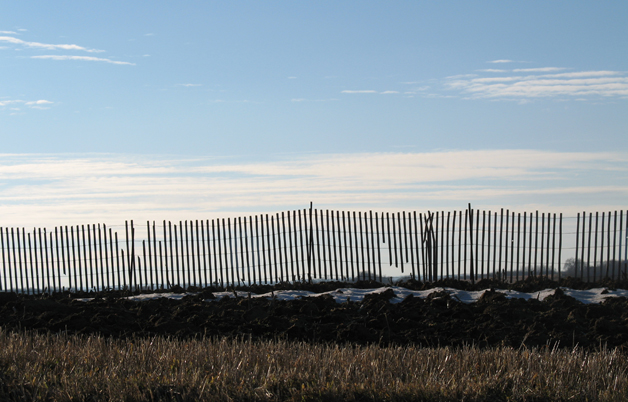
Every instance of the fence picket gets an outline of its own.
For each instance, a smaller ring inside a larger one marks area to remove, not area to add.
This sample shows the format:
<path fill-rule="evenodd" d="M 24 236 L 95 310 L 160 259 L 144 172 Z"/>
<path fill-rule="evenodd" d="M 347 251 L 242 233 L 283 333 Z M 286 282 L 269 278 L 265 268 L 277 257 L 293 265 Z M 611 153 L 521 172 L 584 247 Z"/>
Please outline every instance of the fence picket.
<path fill-rule="evenodd" d="M 453 213 L 452 221 L 451 242 L 451 278 L 455 278 L 454 270 L 455 266 L 455 236 L 456 228 L 455 230 L 456 224 L 456 210 L 454 210 Z M 490 225 L 490 212 L 489 214 L 489 227 Z M 489 250 L 490 252 L 490 247 Z"/>

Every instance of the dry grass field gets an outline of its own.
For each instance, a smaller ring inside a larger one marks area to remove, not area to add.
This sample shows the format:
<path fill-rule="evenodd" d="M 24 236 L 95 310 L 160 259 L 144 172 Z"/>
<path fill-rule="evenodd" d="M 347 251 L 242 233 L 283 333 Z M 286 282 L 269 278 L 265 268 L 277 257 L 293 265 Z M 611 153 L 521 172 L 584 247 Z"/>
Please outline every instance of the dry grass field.
<path fill-rule="evenodd" d="M 179 340 L 160 337 L 122 340 L 97 336 L 83 336 L 60 334 L 37 334 L 25 331 L 11 332 L 0 329 L 0 401 L 238 401 L 411 401 L 623 401 L 628 393 L 628 359 L 624 352 L 604 349 L 589 351 L 542 348 L 528 349 L 496 348 L 481 349 L 473 347 L 447 348 L 390 347 L 343 345 L 318 345 L 281 341 L 259 341 L 216 339 Z"/>

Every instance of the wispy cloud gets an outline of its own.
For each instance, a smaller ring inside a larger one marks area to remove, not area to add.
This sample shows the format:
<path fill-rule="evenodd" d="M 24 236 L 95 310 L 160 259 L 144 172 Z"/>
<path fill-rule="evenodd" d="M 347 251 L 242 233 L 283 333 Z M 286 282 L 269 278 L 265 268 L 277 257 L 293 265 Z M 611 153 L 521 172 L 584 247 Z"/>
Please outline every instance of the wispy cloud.
<path fill-rule="evenodd" d="M 201 84 L 194 84 L 189 83 L 185 84 L 178 84 L 178 86 L 189 87 L 199 87 L 203 85 Z"/>
<path fill-rule="evenodd" d="M 481 69 L 476 71 L 481 72 L 485 72 L 502 73 L 508 72 L 511 70 L 497 69 Z"/>
<path fill-rule="evenodd" d="M 13 35 L 17 34 L 16 32 L 12 31 L 0 31 L 0 34 L 15 34 Z"/>
<path fill-rule="evenodd" d="M 500 59 L 498 60 L 488 61 L 488 63 L 498 64 L 501 63 L 511 63 L 515 62 L 513 60 L 505 59 Z"/>
<path fill-rule="evenodd" d="M 548 75 L 550 77 L 570 78 L 585 77 L 594 77 L 617 76 L 621 76 L 626 74 L 622 72 L 612 71 L 606 71 L 586 71 L 578 72 L 564 73 Z"/>
<path fill-rule="evenodd" d="M 95 222 L 121 223 L 125 219 L 183 219 L 248 212 L 302 208 L 311 200 L 319 207 L 332 208 L 371 209 L 409 208 L 413 209 L 458 207 L 472 201 L 476 205 L 499 204 L 503 207 L 523 207 L 533 204 L 555 209 L 567 206 L 575 210 L 598 205 L 602 194 L 606 204 L 625 206 L 628 189 L 628 153 L 565 153 L 528 150 L 480 150 L 476 151 L 449 151 L 426 153 L 376 153 L 313 155 L 256 162 L 224 159 L 151 157 L 136 155 L 102 155 L 80 156 L 58 155 L 0 155 L 0 204 L 2 208 L 2 225 L 48 225 Z M 614 180 L 606 180 L 609 171 L 613 172 Z"/>
<path fill-rule="evenodd" d="M 373 90 L 344 90 L 340 92 L 342 93 L 351 94 L 361 94 L 374 93 L 378 93 L 377 91 Z"/>
<path fill-rule="evenodd" d="M 0 100 L 0 107 L 2 107 L 12 105 L 25 105 L 32 108 L 42 108 L 42 106 L 49 105 L 53 104 L 53 102 L 46 100 L 27 101 L 21 100 Z"/>
<path fill-rule="evenodd" d="M 92 49 L 87 48 L 80 46 L 72 44 L 50 44 L 35 42 L 28 42 L 17 38 L 6 36 L 0 36 L 0 42 L 11 43 L 11 44 L 20 45 L 24 47 L 33 48 L 37 48 L 51 50 L 76 50 L 90 52 L 102 52 L 102 50 Z"/>
<path fill-rule="evenodd" d="M 388 90 L 386 91 L 380 92 L 380 94 L 397 94 L 400 92 L 392 90 Z"/>
<path fill-rule="evenodd" d="M 45 100 L 39 100 L 35 101 L 31 101 L 24 103 L 27 105 L 41 105 L 52 104 L 53 102 Z"/>
<path fill-rule="evenodd" d="M 535 74 L 561 71 L 567 69 L 558 67 L 546 67 L 544 68 L 516 69 L 512 73 L 531 73 L 526 75 L 506 75 L 483 77 L 469 77 L 462 75 L 448 78 L 445 85 L 448 89 L 458 91 L 463 95 L 473 99 L 487 98 L 494 99 L 512 99 L 517 100 L 539 98 L 554 98 L 558 97 L 569 98 L 598 97 L 628 97 L 628 75 L 622 72 L 614 71 L 591 71 L 569 72 L 549 74 Z"/>
<path fill-rule="evenodd" d="M 108 63 L 122 65 L 135 65 L 135 63 L 125 62 L 121 61 L 117 61 L 105 58 L 101 58 L 86 56 L 57 55 L 42 55 L 38 56 L 31 56 L 31 58 L 36 59 L 40 59 L 63 60 L 68 60 L 91 61 L 104 62 Z"/>
<path fill-rule="evenodd" d="M 516 69 L 511 70 L 514 72 L 553 72 L 566 70 L 566 68 L 556 67 L 545 67 L 541 68 L 536 68 Z"/>
<path fill-rule="evenodd" d="M 0 106 L 5 106 L 17 103 L 24 103 L 24 101 L 18 100 L 4 100 L 0 101 Z"/>

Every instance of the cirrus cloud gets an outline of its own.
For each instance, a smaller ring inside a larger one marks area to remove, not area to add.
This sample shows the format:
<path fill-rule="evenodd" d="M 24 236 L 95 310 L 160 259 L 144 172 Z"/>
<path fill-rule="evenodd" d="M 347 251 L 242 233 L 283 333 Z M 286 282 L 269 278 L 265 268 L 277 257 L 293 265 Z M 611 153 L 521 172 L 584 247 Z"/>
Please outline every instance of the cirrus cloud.
<path fill-rule="evenodd" d="M 63 60 L 70 60 L 91 61 L 106 62 L 106 63 L 122 65 L 135 65 L 135 63 L 125 62 L 121 61 L 117 61 L 105 58 L 101 58 L 86 56 L 57 55 L 42 55 L 40 56 L 31 56 L 32 59 L 40 59 Z"/>
<path fill-rule="evenodd" d="M 512 73 L 530 73 L 526 75 L 517 74 L 494 76 L 468 76 L 462 75 L 449 77 L 445 83 L 445 87 L 450 90 L 455 90 L 472 99 L 488 98 L 493 99 L 519 99 L 565 97 L 569 98 L 598 97 L 628 97 L 628 75 L 623 72 L 602 70 L 596 71 L 559 72 L 567 69 L 558 67 L 545 67 L 543 68 L 513 69 Z M 547 73 L 556 72 L 552 74 L 536 74 L 535 73 Z M 486 70 L 483 72 L 498 72 Z M 502 73 L 507 71 L 498 71 Z"/>
<path fill-rule="evenodd" d="M 553 72 L 566 70 L 566 68 L 556 67 L 544 67 L 540 68 L 534 68 L 516 69 L 511 70 L 514 72 Z"/>
<path fill-rule="evenodd" d="M 44 106 L 53 104 L 55 102 L 53 102 L 46 100 L 27 101 L 21 100 L 0 100 L 0 107 L 8 106 L 11 105 L 15 106 L 24 105 L 28 106 L 32 108 L 43 108 Z"/>
<path fill-rule="evenodd" d="M 51 50 L 76 50 L 90 52 L 103 52 L 102 50 L 92 49 L 87 48 L 80 46 L 72 44 L 50 44 L 35 42 L 30 42 L 22 40 L 17 38 L 6 36 L 0 36 L 0 42 L 3 42 L 18 45 L 29 48 L 37 48 Z M 6 34 L 9 32 L 1 32 Z"/>

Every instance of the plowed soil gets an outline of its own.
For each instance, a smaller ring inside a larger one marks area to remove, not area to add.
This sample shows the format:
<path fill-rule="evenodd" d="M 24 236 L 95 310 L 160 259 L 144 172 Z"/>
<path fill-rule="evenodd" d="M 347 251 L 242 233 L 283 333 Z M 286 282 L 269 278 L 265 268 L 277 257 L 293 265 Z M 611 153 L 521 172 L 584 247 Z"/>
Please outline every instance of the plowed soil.
<path fill-rule="evenodd" d="M 527 281 L 509 285 L 485 281 L 475 285 L 464 282 L 447 281 L 428 285 L 411 281 L 398 284 L 415 290 L 438 286 L 446 286 L 469 290 L 488 289 L 477 303 L 465 304 L 452 299 L 444 292 L 435 292 L 425 299 L 411 296 L 396 304 L 388 302 L 394 295 L 391 290 L 375 295 L 369 295 L 361 302 L 336 303 L 331 296 L 312 297 L 289 301 L 254 298 L 215 298 L 211 289 L 204 289 L 178 300 L 164 298 L 142 301 L 131 301 L 122 297 L 130 293 L 114 292 L 95 294 L 78 294 L 60 293 L 43 296 L 25 296 L 8 293 L 0 294 L 0 326 L 10 330 L 31 330 L 56 333 L 89 334 L 118 337 L 149 337 L 160 335 L 181 338 L 209 336 L 214 337 L 240 337 L 256 339 L 283 339 L 312 342 L 396 345 L 451 346 L 474 345 L 482 347 L 499 346 L 533 346 L 597 348 L 601 346 L 628 348 L 628 300 L 624 298 L 608 299 L 601 304 L 583 304 L 557 289 L 554 295 L 542 301 L 536 300 L 509 299 L 491 288 L 509 288 L 526 292 L 563 286 L 579 289 L 603 286 L 610 288 L 626 288 L 624 283 L 586 284 L 576 281 L 559 283 L 547 281 Z M 293 288 L 312 290 L 318 292 L 349 286 L 369 288 L 383 285 L 370 282 L 363 282 L 351 285 L 335 283 L 289 285 Z M 247 290 L 257 293 L 269 291 L 272 287 L 254 287 Z M 77 297 L 96 297 L 90 301 L 80 301 Z M 285 283 L 274 289 L 286 289 Z"/>

